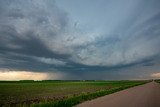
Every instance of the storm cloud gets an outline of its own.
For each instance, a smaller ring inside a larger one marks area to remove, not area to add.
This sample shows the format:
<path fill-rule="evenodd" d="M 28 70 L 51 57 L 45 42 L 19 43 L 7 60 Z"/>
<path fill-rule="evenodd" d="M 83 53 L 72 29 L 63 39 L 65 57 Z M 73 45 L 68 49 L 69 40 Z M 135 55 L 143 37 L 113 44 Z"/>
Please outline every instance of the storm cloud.
<path fill-rule="evenodd" d="M 137 79 L 141 79 L 153 77 L 153 74 L 159 72 L 160 56 L 160 0 L 126 0 L 118 1 L 102 0 L 98 1 L 94 0 L 84 0 L 80 1 L 76 0 L 67 1 L 61 0 L 62 1 L 44 0 L 0 0 L 0 69 L 8 69 L 12 71 L 53 72 L 53 73 L 58 72 L 67 75 L 58 79 Z M 49 79 L 53 79 L 50 76 Z"/>

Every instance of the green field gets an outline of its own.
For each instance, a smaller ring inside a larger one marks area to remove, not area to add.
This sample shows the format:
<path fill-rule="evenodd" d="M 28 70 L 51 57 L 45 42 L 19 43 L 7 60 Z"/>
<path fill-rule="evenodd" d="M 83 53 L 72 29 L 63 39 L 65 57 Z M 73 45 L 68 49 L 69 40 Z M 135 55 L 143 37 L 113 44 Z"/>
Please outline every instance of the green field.
<path fill-rule="evenodd" d="M 146 83 L 147 81 L 0 81 L 0 106 L 8 107 L 9 106 L 57 106 L 66 105 L 66 107 L 72 106 L 81 102 L 95 98 L 101 96 L 115 92 L 121 90 L 134 86 Z"/>
<path fill-rule="evenodd" d="M 154 82 L 160 83 L 160 79 L 157 79 L 153 81 L 156 81 Z"/>

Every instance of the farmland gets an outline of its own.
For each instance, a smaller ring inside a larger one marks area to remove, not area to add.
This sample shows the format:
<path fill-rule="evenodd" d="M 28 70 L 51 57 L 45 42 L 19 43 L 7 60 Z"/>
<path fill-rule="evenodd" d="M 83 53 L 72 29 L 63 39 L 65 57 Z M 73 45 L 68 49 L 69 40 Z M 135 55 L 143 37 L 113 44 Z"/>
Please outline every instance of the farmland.
<path fill-rule="evenodd" d="M 121 90 L 134 86 L 146 83 L 147 81 L 1 81 L 0 84 L 0 106 L 27 106 L 48 106 L 50 105 L 59 106 L 65 102 L 66 106 L 72 106 L 81 102 L 95 98 Z"/>

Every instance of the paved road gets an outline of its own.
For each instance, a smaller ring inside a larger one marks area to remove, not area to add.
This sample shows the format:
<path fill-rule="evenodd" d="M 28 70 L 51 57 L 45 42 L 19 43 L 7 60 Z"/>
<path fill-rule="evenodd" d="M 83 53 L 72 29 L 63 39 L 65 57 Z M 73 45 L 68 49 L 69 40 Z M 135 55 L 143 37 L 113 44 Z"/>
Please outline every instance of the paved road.
<path fill-rule="evenodd" d="M 159 84 L 155 82 L 151 82 L 140 86 L 138 86 L 131 88 L 118 92 L 117 92 L 113 94 L 107 95 L 93 100 L 84 102 L 84 103 L 77 105 L 77 107 L 160 107 L 160 84 Z"/>

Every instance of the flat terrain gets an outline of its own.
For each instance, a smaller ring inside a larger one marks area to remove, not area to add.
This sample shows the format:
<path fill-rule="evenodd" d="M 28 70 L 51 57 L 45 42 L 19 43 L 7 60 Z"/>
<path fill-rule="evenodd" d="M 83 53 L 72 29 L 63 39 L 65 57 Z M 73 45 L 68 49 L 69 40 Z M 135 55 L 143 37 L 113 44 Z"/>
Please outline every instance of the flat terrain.
<path fill-rule="evenodd" d="M 86 94 L 91 93 L 92 93 L 103 90 L 109 90 L 121 87 L 134 86 L 137 84 L 142 83 L 144 83 L 144 81 L 0 81 L 0 106 L 5 106 L 21 104 L 25 104 L 29 105 L 35 103 L 44 102 L 61 100 L 72 96 L 77 96 L 86 93 Z"/>
<path fill-rule="evenodd" d="M 107 95 L 93 100 L 84 102 L 84 103 L 77 105 L 77 107 L 160 107 L 160 84 L 155 82 L 151 82 L 140 86 L 138 86 L 131 88 L 118 92 L 117 92 L 113 94 Z"/>

